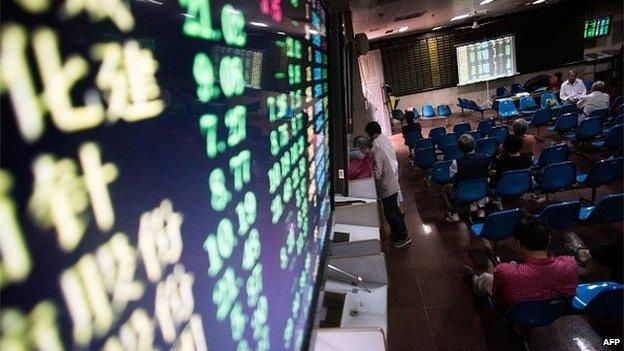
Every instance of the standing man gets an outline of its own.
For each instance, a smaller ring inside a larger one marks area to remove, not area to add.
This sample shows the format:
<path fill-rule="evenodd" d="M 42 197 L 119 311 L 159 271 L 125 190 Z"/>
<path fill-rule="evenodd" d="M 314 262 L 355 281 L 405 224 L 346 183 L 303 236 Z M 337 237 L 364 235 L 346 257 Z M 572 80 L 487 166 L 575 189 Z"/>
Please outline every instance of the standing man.
<path fill-rule="evenodd" d="M 576 103 L 580 98 L 582 96 L 586 94 L 586 88 L 582 80 L 577 78 L 577 70 L 570 70 L 567 74 L 567 80 L 562 83 L 560 90 L 560 98 L 565 104 L 569 104 Z"/>
<path fill-rule="evenodd" d="M 372 141 L 372 146 L 371 151 L 374 161 L 373 174 L 378 193 L 383 205 L 384 215 L 390 227 L 394 243 L 394 247 L 399 248 L 405 246 L 411 242 L 411 238 L 407 232 L 403 216 L 398 205 L 398 195 L 400 190 L 398 179 L 398 174 L 395 169 L 398 171 L 398 163 L 391 143 L 389 139 L 381 134 L 381 126 L 376 122 L 370 122 L 365 126 L 365 131 L 369 136 Z"/>

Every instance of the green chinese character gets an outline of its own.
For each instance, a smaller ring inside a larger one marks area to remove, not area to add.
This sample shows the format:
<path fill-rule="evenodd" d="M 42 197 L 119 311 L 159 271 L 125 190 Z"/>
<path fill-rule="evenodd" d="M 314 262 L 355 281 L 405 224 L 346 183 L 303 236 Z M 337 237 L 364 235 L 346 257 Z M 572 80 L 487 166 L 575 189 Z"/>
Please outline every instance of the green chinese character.
<path fill-rule="evenodd" d="M 294 323 L 292 317 L 288 319 L 288 320 L 285 328 L 283 334 L 284 345 L 285 349 L 289 349 L 291 346 L 292 339 L 294 332 Z"/>
<path fill-rule="evenodd" d="M 179 0 L 180 6 L 187 8 L 186 17 L 183 26 L 183 33 L 188 36 L 203 39 L 215 41 L 221 39 L 221 33 L 212 27 L 212 22 L 210 4 L 209 0 Z"/>
<path fill-rule="evenodd" d="M 283 213 L 283 208 L 282 199 L 280 195 L 278 194 L 272 201 L 271 205 L 272 219 L 272 223 L 278 223 L 278 222 L 281 217 Z"/>
<path fill-rule="evenodd" d="M 232 338 L 235 342 L 241 340 L 244 334 L 245 328 L 248 318 L 244 315 L 241 303 L 237 301 L 232 309 L 230 313 L 230 323 Z"/>
<path fill-rule="evenodd" d="M 276 191 L 279 186 L 281 182 L 282 176 L 281 167 L 279 163 L 280 162 L 276 162 L 268 172 L 269 182 L 269 192 L 272 194 Z"/>

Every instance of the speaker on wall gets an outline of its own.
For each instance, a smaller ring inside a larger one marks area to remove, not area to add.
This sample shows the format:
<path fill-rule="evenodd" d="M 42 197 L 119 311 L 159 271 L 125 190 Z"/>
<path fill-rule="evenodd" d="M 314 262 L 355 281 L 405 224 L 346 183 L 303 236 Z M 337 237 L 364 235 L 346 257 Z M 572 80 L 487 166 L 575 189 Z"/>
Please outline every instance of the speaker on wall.
<path fill-rule="evenodd" d="M 365 33 L 359 33 L 355 35 L 355 41 L 356 51 L 358 55 L 365 55 L 369 50 L 369 42 L 367 37 Z"/>

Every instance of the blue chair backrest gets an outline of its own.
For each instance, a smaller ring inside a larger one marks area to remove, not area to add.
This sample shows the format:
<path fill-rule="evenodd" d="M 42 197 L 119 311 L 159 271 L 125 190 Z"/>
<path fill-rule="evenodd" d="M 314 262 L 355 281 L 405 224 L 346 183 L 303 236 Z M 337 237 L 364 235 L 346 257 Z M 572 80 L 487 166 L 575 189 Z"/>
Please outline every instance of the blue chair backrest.
<path fill-rule="evenodd" d="M 463 157 L 464 154 L 458 148 L 457 144 L 451 144 L 443 149 L 444 159 L 446 161 L 451 160 L 455 160 L 459 158 Z"/>
<path fill-rule="evenodd" d="M 576 131 L 575 135 L 575 139 L 580 140 L 586 140 L 595 138 L 598 135 L 602 133 L 602 128 L 603 120 L 599 117 L 590 117 L 582 120 L 579 125 Z"/>
<path fill-rule="evenodd" d="M 463 180 L 458 183 L 456 191 L 456 197 L 457 201 L 461 203 L 470 202 L 474 202 L 479 200 L 487 196 L 488 190 L 487 180 L 484 178 L 478 179 Z"/>
<path fill-rule="evenodd" d="M 424 139 L 420 139 L 416 141 L 413 147 L 415 149 L 429 148 L 433 148 L 434 146 L 433 140 L 431 138 L 428 138 Z"/>
<path fill-rule="evenodd" d="M 503 173 L 497 185 L 496 194 L 503 198 L 513 198 L 518 197 L 532 190 L 533 181 L 531 172 L 528 170 L 515 170 L 509 171 Z"/>
<path fill-rule="evenodd" d="M 610 109 L 613 110 L 617 107 L 623 103 L 624 99 L 624 95 L 621 95 L 616 98 L 615 99 L 612 104 L 611 103 Z"/>
<path fill-rule="evenodd" d="M 613 119 L 613 124 L 616 125 L 623 124 L 624 122 L 624 114 L 620 114 Z"/>
<path fill-rule="evenodd" d="M 583 80 L 583 82 L 586 88 L 586 90 L 590 90 L 592 86 L 593 82 L 592 80 Z"/>
<path fill-rule="evenodd" d="M 497 152 L 499 143 L 497 139 L 495 138 L 488 137 L 477 141 L 476 144 L 476 152 L 484 154 L 490 157 L 492 157 Z"/>
<path fill-rule="evenodd" d="M 549 228 L 552 230 L 563 230 L 569 228 L 577 221 L 581 205 L 580 201 L 570 201 L 547 205 L 537 217 L 541 221 Z"/>
<path fill-rule="evenodd" d="M 555 131 L 562 133 L 567 132 L 577 127 L 578 119 L 578 113 L 567 113 L 558 117 L 555 123 Z"/>
<path fill-rule="evenodd" d="M 592 223 L 613 223 L 622 221 L 624 209 L 624 193 L 609 195 L 601 199 L 587 218 L 585 222 Z"/>
<path fill-rule="evenodd" d="M 542 93 L 542 95 L 540 97 L 540 104 L 541 108 L 549 109 L 548 108 L 547 101 L 553 99 L 556 101 L 556 98 L 553 92 L 549 91 Z"/>
<path fill-rule="evenodd" d="M 447 105 L 439 105 L 438 108 L 438 115 L 441 116 L 450 116 L 452 113 L 450 107 Z"/>
<path fill-rule="evenodd" d="M 569 152 L 568 146 L 564 143 L 549 146 L 543 149 L 539 157 L 537 167 L 542 168 L 550 164 L 562 162 L 567 161 Z"/>
<path fill-rule="evenodd" d="M 596 110 L 591 112 L 588 117 L 599 117 L 602 122 L 606 121 L 609 111 L 608 109 L 602 109 L 600 110 Z"/>
<path fill-rule="evenodd" d="M 439 150 L 443 150 L 447 147 L 453 144 L 457 144 L 457 139 L 455 134 L 451 132 L 452 133 L 447 133 L 441 136 L 439 140 L 438 147 Z"/>
<path fill-rule="evenodd" d="M 463 134 L 469 132 L 471 129 L 471 127 L 469 123 L 459 123 L 454 126 L 453 131 L 456 135 L 458 138 Z"/>
<path fill-rule="evenodd" d="M 540 108 L 534 112 L 532 119 L 530 123 L 531 125 L 539 127 L 540 126 L 547 124 L 550 120 L 551 116 L 550 115 L 550 110 L 542 108 Z"/>
<path fill-rule="evenodd" d="M 621 178 L 622 171 L 624 158 L 620 157 L 618 158 L 608 159 L 602 160 L 596 163 L 589 172 L 586 180 L 584 185 L 591 187 L 596 187 L 613 182 Z"/>
<path fill-rule="evenodd" d="M 497 98 L 498 97 L 504 97 L 508 96 L 508 92 L 506 88 L 504 87 L 498 87 L 496 91 Z"/>
<path fill-rule="evenodd" d="M 462 98 L 461 99 L 461 103 L 464 108 L 466 108 L 470 109 L 471 107 L 470 101 L 468 99 Z"/>
<path fill-rule="evenodd" d="M 412 110 L 413 114 L 414 112 L 414 117 L 417 118 L 421 117 L 420 116 L 420 115 L 419 111 L 417 107 L 413 107 Z"/>
<path fill-rule="evenodd" d="M 484 135 L 485 134 L 481 131 L 478 130 L 474 131 L 469 131 L 464 134 L 466 134 L 471 135 L 475 141 L 479 141 L 479 140 L 483 139 Z"/>
<path fill-rule="evenodd" d="M 434 145 L 438 145 L 440 139 L 442 135 L 443 135 L 447 132 L 446 131 L 444 127 L 434 127 L 436 128 L 432 128 L 429 133 L 429 139 L 430 137 L 433 141 Z"/>
<path fill-rule="evenodd" d="M 522 216 L 522 212 L 518 207 L 513 209 L 505 210 L 491 213 L 486 219 L 481 233 L 484 238 L 493 241 L 503 240 L 512 236 L 514 227 L 520 220 Z"/>
<path fill-rule="evenodd" d="M 549 325 L 565 314 L 570 300 L 560 299 L 553 299 L 555 300 L 537 301 L 526 301 L 520 302 L 510 307 L 504 316 L 504 318 L 514 324 L 525 327 L 537 327 Z"/>
<path fill-rule="evenodd" d="M 533 108 L 537 106 L 533 97 L 529 96 L 522 96 L 519 101 L 519 107 L 520 109 Z"/>
<path fill-rule="evenodd" d="M 518 113 L 515 106 L 514 102 L 510 99 L 505 99 L 500 101 L 498 109 L 499 114 L 505 116 L 505 115 L 516 114 Z"/>
<path fill-rule="evenodd" d="M 433 106 L 429 105 L 424 105 L 423 108 L 423 116 L 428 118 L 433 117 L 435 116 L 435 112 Z"/>
<path fill-rule="evenodd" d="M 498 140 L 499 143 L 504 143 L 504 142 L 507 138 L 509 135 L 509 128 L 506 126 L 498 126 L 500 127 L 495 127 L 491 129 L 489 135 L 494 138 Z"/>
<path fill-rule="evenodd" d="M 542 169 L 539 184 L 541 190 L 546 193 L 550 193 L 566 189 L 572 186 L 576 181 L 576 166 L 570 161 L 564 161 L 566 162 L 554 163 L 549 165 Z"/>
<path fill-rule="evenodd" d="M 406 137 L 405 141 L 405 145 L 409 146 L 410 148 L 413 147 L 417 140 L 422 139 L 421 131 L 419 130 L 411 130 L 413 131 L 409 131 Z"/>
<path fill-rule="evenodd" d="M 613 320 L 621 320 L 624 307 L 624 285 L 612 282 L 598 282 L 600 283 L 580 284 L 577 288 L 576 295 L 572 302 L 572 306 L 577 310 Z"/>
<path fill-rule="evenodd" d="M 482 111 L 483 109 L 473 100 L 469 100 L 470 108 L 474 110 L 475 111 Z"/>
<path fill-rule="evenodd" d="M 521 84 L 515 83 L 511 85 L 511 90 L 510 94 L 513 95 L 520 93 L 524 91 Z"/>
<path fill-rule="evenodd" d="M 423 169 L 427 169 L 437 162 L 437 157 L 435 153 L 435 148 L 424 148 L 420 149 L 416 149 L 414 152 L 414 166 Z"/>
<path fill-rule="evenodd" d="M 569 113 L 578 113 L 579 110 L 578 109 L 575 104 L 567 104 L 569 105 L 564 105 L 560 108 L 558 112 L 557 117 L 564 114 Z"/>
<path fill-rule="evenodd" d="M 452 160 L 446 161 L 439 161 L 433 165 L 432 174 L 432 181 L 438 184 L 446 184 L 452 182 L 452 179 L 449 171 Z"/>
<path fill-rule="evenodd" d="M 401 121 L 404 120 L 404 112 L 402 110 L 396 109 L 392 111 L 392 116 L 394 119 L 401 120 Z"/>
<path fill-rule="evenodd" d="M 481 131 L 486 134 L 488 134 L 493 127 L 495 127 L 495 122 L 493 119 L 489 118 L 487 118 L 478 123 L 477 130 Z"/>
<path fill-rule="evenodd" d="M 624 142 L 624 124 L 618 124 L 611 128 L 605 139 L 605 143 L 604 146 L 609 150 L 615 150 L 619 148 Z"/>

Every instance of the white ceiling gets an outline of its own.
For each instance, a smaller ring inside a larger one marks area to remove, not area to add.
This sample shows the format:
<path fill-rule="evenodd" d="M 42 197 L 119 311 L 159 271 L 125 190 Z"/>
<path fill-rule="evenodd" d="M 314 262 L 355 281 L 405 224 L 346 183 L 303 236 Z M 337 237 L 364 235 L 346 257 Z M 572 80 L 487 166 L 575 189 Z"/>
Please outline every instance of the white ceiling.
<path fill-rule="evenodd" d="M 538 8 L 542 8 L 564 0 L 547 0 L 543 3 L 534 5 L 526 5 L 535 0 L 496 0 L 486 5 L 477 5 L 483 0 L 349 0 L 351 9 L 354 33 L 365 33 L 370 40 L 391 37 L 417 31 L 426 31 L 438 26 L 454 26 L 460 24 L 471 25 L 475 18 L 469 18 L 458 21 L 450 22 L 450 19 L 458 15 L 471 13 L 476 9 L 479 13 L 486 12 L 477 17 L 480 22 L 487 22 L 487 18 L 499 16 L 504 14 Z M 405 16 L 426 10 L 422 16 L 415 18 L 396 21 L 397 16 Z M 387 35 L 386 31 L 397 29 L 403 26 L 409 26 L 408 30 L 402 33 L 395 32 Z"/>

